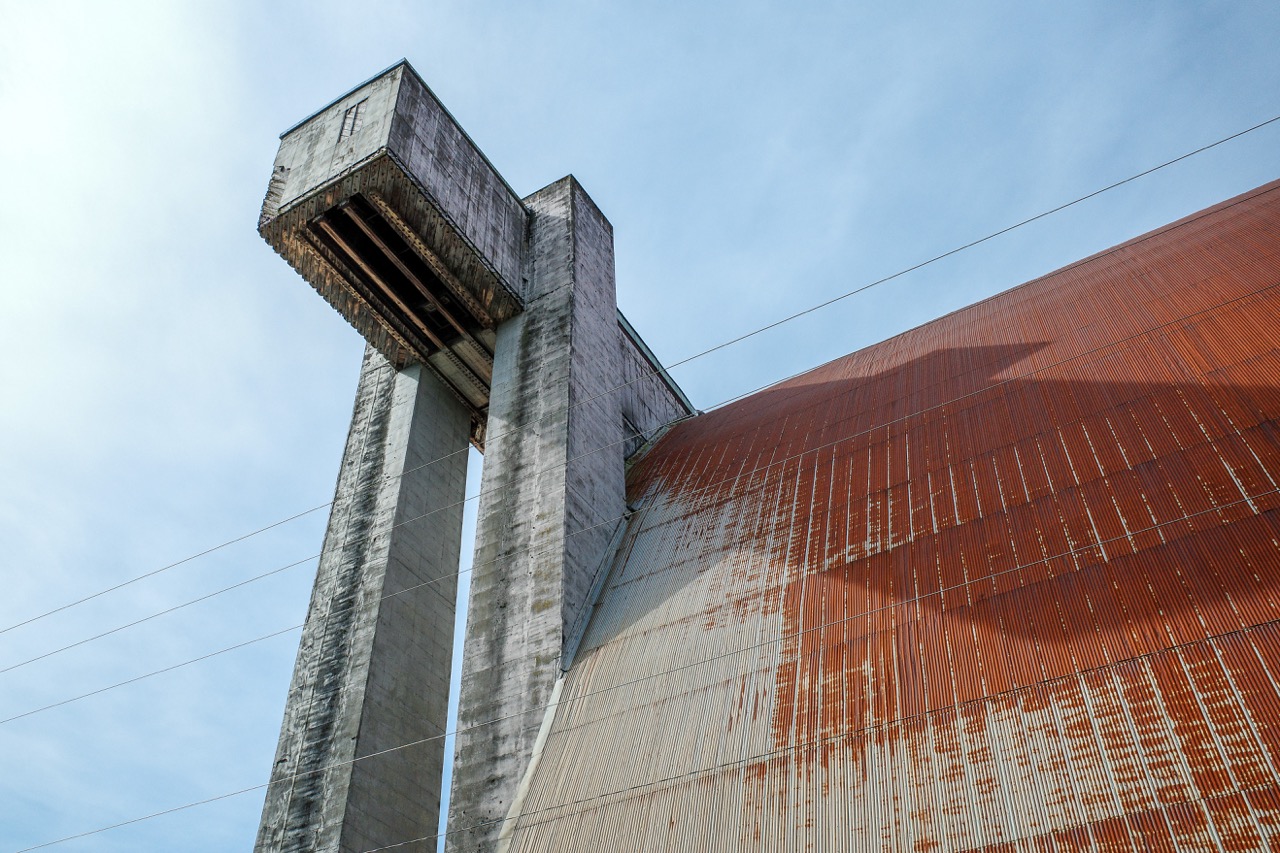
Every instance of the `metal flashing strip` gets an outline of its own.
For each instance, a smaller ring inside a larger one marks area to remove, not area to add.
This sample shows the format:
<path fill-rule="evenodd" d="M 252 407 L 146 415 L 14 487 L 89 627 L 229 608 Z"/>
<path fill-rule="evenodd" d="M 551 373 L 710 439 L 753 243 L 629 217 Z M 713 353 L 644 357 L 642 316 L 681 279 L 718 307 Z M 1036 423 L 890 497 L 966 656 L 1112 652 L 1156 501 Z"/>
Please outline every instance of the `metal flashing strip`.
<path fill-rule="evenodd" d="M 619 520 L 597 568 L 592 586 L 583 608 L 570 633 L 565 639 L 560 665 L 562 672 L 567 672 L 571 668 L 581 643 L 590 625 L 592 616 L 597 608 L 607 580 L 615 563 L 630 520 L 634 514 L 629 508 Z"/>
<path fill-rule="evenodd" d="M 511 846 L 517 823 L 547 740 L 551 730 L 565 678 L 562 673 L 554 683 L 550 699 L 531 754 L 530 760 L 499 834 L 496 850 L 500 853 L 507 853 Z"/>

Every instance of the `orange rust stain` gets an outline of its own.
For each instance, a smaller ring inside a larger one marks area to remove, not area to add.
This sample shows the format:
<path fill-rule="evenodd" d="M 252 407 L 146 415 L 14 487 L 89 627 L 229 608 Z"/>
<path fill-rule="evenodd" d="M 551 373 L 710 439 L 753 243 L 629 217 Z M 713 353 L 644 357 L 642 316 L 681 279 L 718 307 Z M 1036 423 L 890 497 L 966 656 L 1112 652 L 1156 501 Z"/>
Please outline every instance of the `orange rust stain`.
<path fill-rule="evenodd" d="M 826 768 L 831 752 L 794 748 L 820 742 L 858 753 L 884 738 L 904 744 L 893 753 L 907 776 L 928 765 L 939 811 L 994 806 L 1001 768 L 1037 762 L 1058 772 L 1059 788 L 1046 794 L 1086 817 L 1037 837 L 1046 849 L 1183 849 L 1217 834 L 1232 849 L 1260 849 L 1259 820 L 1276 821 L 1280 725 L 1280 355 L 1280 181 L 674 428 L 632 472 L 633 495 L 663 490 L 699 513 L 734 515 L 743 548 L 769 543 L 777 581 L 762 593 L 783 614 L 783 654 L 777 672 L 772 736 L 797 773 L 811 760 Z M 787 766 L 773 761 L 748 768 L 760 791 L 786 788 Z M 1015 718 L 1038 732 L 1034 756 L 998 728 Z"/>

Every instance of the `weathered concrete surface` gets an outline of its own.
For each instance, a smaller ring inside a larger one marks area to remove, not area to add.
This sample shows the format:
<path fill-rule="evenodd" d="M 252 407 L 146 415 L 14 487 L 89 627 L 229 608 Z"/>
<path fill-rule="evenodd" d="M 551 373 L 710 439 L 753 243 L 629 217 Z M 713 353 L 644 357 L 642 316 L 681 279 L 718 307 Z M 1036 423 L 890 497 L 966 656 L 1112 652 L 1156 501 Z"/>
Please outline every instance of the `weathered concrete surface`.
<path fill-rule="evenodd" d="M 474 262 L 484 266 L 517 296 L 522 288 L 527 215 L 517 195 L 407 62 L 403 60 L 283 133 L 262 215 L 264 221 L 284 214 L 384 154 L 389 154 L 435 209 L 440 227 L 422 232 L 436 252 L 461 274 Z M 343 131 L 352 111 L 359 109 L 360 119 L 348 134 Z M 357 182 L 355 189 L 367 188 Z"/>
<path fill-rule="evenodd" d="M 448 850 L 491 850 L 527 764 L 556 676 L 565 633 L 578 616 L 625 503 L 622 424 L 617 393 L 606 393 L 621 383 L 621 348 L 615 297 L 611 226 L 573 178 L 565 178 L 524 200 L 532 214 L 530 279 L 523 313 L 499 328 L 471 595 L 450 808 Z"/>
<path fill-rule="evenodd" d="M 482 448 L 495 327 L 519 312 L 526 275 L 528 213 L 520 200 L 411 67 L 403 61 L 325 107 L 282 135 L 259 222 L 259 232 L 287 262 L 369 342 L 396 367 L 423 362 L 473 407 L 473 442 Z"/>
<path fill-rule="evenodd" d="M 416 366 L 397 372 L 371 347 L 366 353 L 328 530 L 287 703 L 281 737 L 255 849 L 261 853 L 292 851 L 359 851 L 434 834 L 438 817 L 448 695 L 470 413 L 435 377 Z M 403 850 L 434 850 L 434 842 L 399 847 Z M 359 761 L 364 756 L 410 743 L 418 744 Z"/>
<path fill-rule="evenodd" d="M 621 413 L 624 436 L 624 456 L 629 458 L 663 429 L 678 420 L 696 413 L 695 408 L 626 319 L 619 311 L 621 387 L 612 392 Z"/>

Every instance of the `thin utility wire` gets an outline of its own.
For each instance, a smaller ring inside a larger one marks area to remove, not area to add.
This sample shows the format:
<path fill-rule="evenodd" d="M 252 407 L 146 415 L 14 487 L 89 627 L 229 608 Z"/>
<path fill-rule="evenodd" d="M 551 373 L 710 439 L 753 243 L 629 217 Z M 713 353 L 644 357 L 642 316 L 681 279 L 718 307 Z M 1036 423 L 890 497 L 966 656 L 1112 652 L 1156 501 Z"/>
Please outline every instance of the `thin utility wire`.
<path fill-rule="evenodd" d="M 694 360 L 753 337 L 761 333 L 837 303 L 849 297 L 903 276 L 963 251 L 970 249 L 1029 224 L 1074 206 L 1095 197 L 1269 125 L 1280 120 L 1280 114 L 1243 130 L 1166 161 L 1021 221 L 907 268 L 844 293 L 743 335 L 716 345 L 670 365 L 667 369 L 673 369 Z"/>
<path fill-rule="evenodd" d="M 492 440 L 524 430 L 545 419 L 559 415 L 652 376 L 666 376 L 669 371 L 840 302 L 854 295 L 889 282 L 1095 197 L 1272 124 L 1280 120 L 1279 114 L 1245 129 L 1224 137 L 1101 188 L 899 271 L 858 287 L 732 339 L 727 340 L 677 361 L 668 366 L 663 366 L 566 407 L 540 416 L 487 439 Z M 79 599 L 38 614 L 0 630 L 0 634 L 31 623 L 171 569 L 329 506 L 330 501 L 217 545 L 196 554 Z M 465 452 L 466 447 L 429 461 L 402 473 L 399 477 Z"/>
<path fill-rule="evenodd" d="M 97 634 L 62 646 L 27 659 L 23 660 L 0 669 L 0 674 L 6 673 L 84 645 L 90 642 L 110 636 L 127 629 L 145 623 L 154 619 L 235 590 L 276 575 L 284 571 L 323 557 L 323 549 L 322 552 L 299 559 L 292 562 L 269 570 L 237 582 L 210 593 L 205 594 L 140 618 L 128 623 L 101 632 Z M 360 433 L 363 437 L 359 455 L 363 456 L 365 443 L 368 439 L 368 433 L 366 428 L 374 415 L 374 410 L 371 406 L 360 424 Z M 382 377 L 378 375 L 383 368 L 379 367 L 362 375 L 365 380 L 375 377 L 372 381 L 381 382 Z M 339 551 L 345 548 L 348 543 L 348 537 L 349 531 L 344 531 L 344 538 Z M 263 528 L 240 538 L 246 538 L 271 528 Z M 320 507 L 313 508 L 306 512 L 312 512 L 325 506 L 331 506 L 333 501 Z M 66 702 L 60 702 L 46 707 L 56 707 Z M 10 720 L 0 720 L 1 724 Z M 361 388 L 357 388 L 357 397 Z M 272 526 L 278 526 L 282 521 Z M 396 524 L 391 529 L 400 525 Z"/>
<path fill-rule="evenodd" d="M 1222 138 L 1062 204 L 901 270 L 848 291 L 744 334 L 712 346 L 675 362 L 588 397 L 564 409 L 545 414 L 502 433 L 487 438 L 488 441 L 521 431 L 544 419 L 558 415 L 656 375 L 665 375 L 674 369 L 842 301 L 850 297 L 894 280 L 1078 204 L 1279 121 L 1279 114 L 1231 135 Z M 409 473 L 451 457 L 461 451 L 454 451 L 403 473 Z"/>
<path fill-rule="evenodd" d="M 72 840 L 76 838 L 80 838 L 95 834 L 112 829 L 135 823 L 165 814 L 169 814 L 170 813 L 199 805 L 206 803 L 213 802 L 221 799 L 225 799 L 232 796 L 254 790 L 260 789 L 266 787 L 272 783 L 268 782 L 261 785 L 254 786 L 237 791 L 211 798 L 206 799 L 195 803 L 192 803 L 170 809 L 165 810 L 161 812 L 154 813 L 150 815 L 115 824 L 111 826 L 102 828 L 73 836 L 71 836 L 42 844 L 35 847 L 24 848 L 27 850 L 33 850 L 38 849 L 56 844 L 62 843 L 68 840 Z M 1271 123 L 1277 120 L 1280 120 L 1280 115 L 1274 118 L 1255 126 L 1255 127 L 1248 130 L 1232 136 L 1213 144 L 1213 145 L 1206 146 L 1196 151 L 1182 157 L 1170 162 L 1177 162 L 1177 160 L 1184 159 L 1192 154 L 1197 153 L 1200 151 L 1205 150 L 1233 138 L 1237 137 L 1253 130 Z M 1162 167 L 1154 167 L 1153 169 L 1147 170 L 1147 172 L 1142 173 L 1139 175 L 1133 177 L 1139 177 L 1143 174 L 1148 174 L 1156 169 Z M 1210 510 L 1206 510 L 1205 512 L 1212 511 L 1217 511 L 1226 507 L 1218 507 Z M 406 748 L 413 744 L 407 744 L 396 748 Z M 1249 294 L 1249 296 L 1256 295 L 1256 293 L 1262 292 L 1261 290 L 1256 291 L 1252 294 Z M 813 448 L 805 452 L 810 452 L 821 448 Z M 1128 180 L 1134 179 L 1132 178 L 1114 185 L 1116 186 L 1120 185 L 1120 183 L 1124 183 Z M 623 685 L 617 685 L 612 688 L 607 689 L 615 689 Z M 838 300 L 833 300 L 823 304 L 832 304 L 830 303 Z M 294 628 L 284 629 L 287 630 L 294 630 Z M 803 453 L 801 454 L 796 454 L 797 456 L 804 455 Z M 666 673 L 660 673 L 653 676 L 664 674 Z M 1097 195 L 1096 191 L 1095 193 L 1090 195 Z M 1083 546 L 1086 547 L 1095 547 L 1091 545 L 1092 546 Z M 584 696 L 578 698 L 585 698 L 585 693 Z M 1264 288 L 1263 291 L 1270 288 Z M 1121 342 L 1113 342 L 1112 346 L 1113 344 Z M 1263 495 L 1257 495 L 1255 498 Z M 316 771 L 307 771 L 310 772 L 318 772 Z M 1182 520 L 1180 519 L 1174 520 L 1175 521 Z M 25 853 L 25 851 L 21 851 L 21 853 Z M 1099 544 L 1106 544 L 1104 543 L 1096 543 Z M 1162 165 L 1169 165 L 1168 163 Z M 1081 201 L 1082 199 L 1088 197 L 1082 197 Z M 1088 355 L 1087 354 L 1080 354 L 1082 355 Z M 365 756 L 368 757 L 374 757 L 372 756 Z M 279 780 L 272 780 L 275 781 L 281 781 Z M 1032 219 L 1027 221 L 1033 221 Z M 785 321 L 779 321 L 784 323 Z M 997 385 L 1002 383 L 996 383 Z M 39 616 L 34 618 L 40 618 Z M 1010 230 L 1009 228 L 1005 231 Z M 1234 299 L 1230 301 L 1235 301 Z M 799 314 L 795 316 L 800 316 Z M 1172 521 L 1168 523 L 1173 523 Z M 816 310 L 816 308 L 812 310 Z M 776 326 L 777 324 L 773 324 Z M 363 756 L 361 760 L 363 760 Z M 728 345 L 728 343 L 725 344 Z M 527 712 L 522 713 L 528 713 Z"/>
<path fill-rule="evenodd" d="M 326 502 L 221 543 L 169 564 L 121 582 L 109 587 L 28 618 L 0 629 L 0 635 L 74 607 L 187 563 L 296 520 L 330 506 L 332 502 Z"/>
<path fill-rule="evenodd" d="M 516 815 L 487 821 L 362 851 L 362 853 L 373 853 L 454 834 L 487 827 L 558 809 L 581 805 L 659 785 L 665 785 L 732 767 L 882 730 L 913 720 L 954 709 L 955 705 L 931 711 L 926 711 L 823 736 L 771 750 L 657 779 L 567 802 L 530 810 Z M 1248 631 L 1280 624 L 1280 619 L 1273 619 L 1254 625 L 1236 628 L 1199 640 L 1190 641 L 1135 655 L 1122 662 L 1140 661 L 1171 652 L 1177 652 L 1207 641 L 1239 636 Z M 1113 663 L 1076 672 L 961 703 L 959 707 L 972 706 L 999 696 L 1005 696 L 1041 685 L 1051 685 L 1079 677 L 1082 673 L 1095 672 L 1117 665 Z M 521 829 L 585 813 L 587 809 L 558 815 L 545 821 L 528 823 Z M 1233 791 L 1219 795 L 1226 797 L 1238 792 Z"/>
<path fill-rule="evenodd" d="M 306 564 L 320 557 L 320 553 L 273 569 L 211 592 L 145 616 L 135 620 L 16 663 L 0 668 L 0 674 L 6 673 L 109 636 L 193 605 L 216 597 L 278 574 L 292 568 Z"/>
<path fill-rule="evenodd" d="M 34 709 L 0 720 L 1 725 L 60 707 L 131 684 L 203 661 L 292 632 L 303 627 L 305 623 L 278 630 L 272 633 L 261 636 L 159 669 L 155 670 L 94 690 Z"/>
<path fill-rule="evenodd" d="M 359 757 L 332 762 L 322 767 L 290 774 L 212 797 L 187 803 L 106 826 L 24 848 L 15 853 L 25 853 L 93 835 L 265 788 L 273 785 L 323 773 L 327 771 L 483 728 L 506 720 L 524 716 L 531 713 L 565 705 L 607 692 L 619 689 L 771 645 L 779 644 L 811 632 L 822 630 L 887 609 L 903 605 L 1007 574 L 1078 554 L 1083 551 L 1105 547 L 1105 545 L 1148 533 L 1170 525 L 1185 522 L 1206 514 L 1219 512 L 1280 492 L 1280 488 L 1275 488 L 1234 501 L 1202 510 L 1133 531 L 1081 545 L 1055 555 L 1031 561 L 979 578 L 974 578 L 931 592 L 815 626 L 708 658 L 649 674 L 567 698 L 563 698 L 554 703 L 527 709 L 483 722 L 387 748 Z M 513 818 L 505 818 L 453 829 L 446 832 L 400 842 L 365 852 L 370 853 L 455 833 L 484 827 L 533 814 L 585 803 L 685 777 L 692 774 L 707 772 L 831 740 L 852 736 L 900 721 L 895 720 L 833 735 L 769 752 L 756 754 L 723 764 L 697 770 L 666 779 L 659 779 L 617 790 L 521 813 Z M 1125 660 L 1136 660 L 1203 642 L 1203 639 L 1138 655 Z M 1209 639 L 1232 636 L 1261 627 L 1252 624 L 1215 635 Z M 820 654 L 823 650 L 815 650 L 796 658 L 801 661 L 804 657 Z M 1071 673 L 1061 678 L 1077 677 L 1080 673 Z M 1261 625 L 1274 624 L 1280 620 L 1272 620 Z M 966 704 L 983 701 L 977 698 Z"/>
<path fill-rule="evenodd" d="M 928 413 L 1013 382 L 1019 381 L 1070 362 L 1091 356 L 1196 317 L 1257 296 L 1280 287 L 1278 282 L 1155 326 L 1124 338 L 1104 344 L 1025 373 L 998 381 L 926 408 L 916 410 L 862 431 L 805 450 L 689 491 L 684 494 L 685 498 L 745 478 L 749 478 L 762 471 L 867 435 L 895 424 Z M 183 663 L 132 678 L 127 681 L 26 712 L 0 721 L 0 725 L 122 686 L 180 667 Z M 508 554 L 470 568 L 438 577 L 383 596 L 379 601 L 384 601 L 443 581 L 457 578 L 481 568 L 509 559 L 512 555 Z M 305 626 L 305 622 L 203 656 L 198 659 L 207 659 Z M 567 535 L 572 537 L 627 518 L 628 513 L 580 529 Z M 537 555 L 556 552 L 561 546 L 557 544 L 531 553 Z M 329 613 L 322 620 L 327 624 Z"/>
<path fill-rule="evenodd" d="M 1120 340 L 1108 343 L 1028 373 L 1019 375 L 985 387 L 929 408 L 905 415 L 858 434 L 851 435 L 805 451 L 798 455 L 823 449 L 837 443 L 854 439 L 867 434 L 874 429 L 880 429 L 914 416 L 932 411 L 940 407 L 953 404 L 975 394 L 981 393 L 1011 381 L 1024 379 L 1072 360 L 1086 357 L 1107 348 L 1121 344 L 1150 333 L 1210 311 L 1214 311 L 1238 301 L 1263 293 L 1278 285 L 1272 285 L 1184 316 Z M 203 601 L 263 579 L 321 556 L 316 554 L 284 566 L 273 569 L 224 588 L 213 593 L 207 594 L 129 623 L 14 664 L 0 670 L 0 674 L 13 670 L 77 647 L 94 640 L 102 638 L 198 602 Z M 452 509 L 501 489 L 490 489 L 437 508 L 397 523 L 388 528 L 387 532 L 418 521 L 442 511 Z M 534 477 L 570 464 L 591 455 L 627 442 L 637 437 L 642 437 L 638 432 L 611 443 L 592 449 L 542 471 L 536 472 Z M 1069 269 L 1081 264 L 1095 262 L 1116 252 L 1125 249 L 1161 234 L 1166 233 L 1167 229 L 1161 229 L 1137 240 L 1128 242 L 1062 268 Z M 815 367 L 791 375 L 735 396 L 714 405 L 713 410 L 772 386 L 778 385 L 819 368 Z M 471 569 L 433 579 L 392 594 L 396 595 L 445 580 L 458 577 L 467 572 L 474 570 L 475 566 Z M 1274 190 L 1265 190 L 1250 194 L 1227 206 L 1213 209 L 1214 214 Z M 568 536 L 577 535 L 594 529 L 605 524 L 621 521 L 626 515 L 608 519 L 596 525 L 576 531 Z M 681 416 L 656 427 L 655 434 L 689 417 Z M 1210 214 L 1207 211 L 1200 214 L 1183 220 L 1178 227 L 1184 227 Z M 726 481 L 720 481 L 691 492 L 692 495 L 704 489 L 714 488 Z M 500 559 L 508 559 L 511 554 L 480 565 L 479 568 L 489 565 Z M 770 464 L 783 464 L 796 456 L 778 460 Z M 396 479 L 410 472 L 405 472 L 399 475 L 392 476 L 387 480 Z M 1024 287 L 1040 279 L 1033 279 L 1018 287 Z M 356 542 L 363 541 L 364 536 L 349 541 Z M 742 476 L 749 476 L 762 469 L 758 469 Z M 348 540 L 344 538 L 343 547 L 347 544 Z M 774 407 L 786 401 L 777 402 Z M 0 720 L 0 724 L 6 721 Z"/>
<path fill-rule="evenodd" d="M 267 787 L 274 782 L 283 781 L 291 777 L 284 777 L 284 779 L 280 779 L 243 789 L 216 797 L 210 798 L 159 812 L 153 814 L 112 825 L 76 835 L 56 840 L 32 847 L 26 848 L 26 850 L 33 850 L 54 845 L 69 840 L 95 834 L 124 826 L 144 820 L 192 807 L 212 802 L 254 790 L 258 790 Z M 1169 524 L 1180 522 L 1196 516 L 1210 512 L 1219 512 L 1222 510 L 1238 504 L 1253 501 L 1277 490 L 1271 490 L 1271 492 L 1266 492 L 1228 504 L 1204 510 L 1197 513 L 1194 513 L 1179 519 L 1170 520 L 1150 527 L 1144 530 L 1128 533 L 1111 539 L 1085 545 L 1064 554 L 1053 558 L 1047 558 L 1040 560 L 1005 571 L 1014 571 L 1044 562 L 1050 559 L 1055 559 L 1070 555 L 1072 553 L 1089 548 L 1099 547 L 1104 545 L 1111 541 L 1117 541 L 1122 538 L 1126 538 L 1153 530 L 1159 527 L 1167 526 Z M 747 650 L 739 650 L 704 661 L 697 662 L 680 667 L 673 668 L 665 671 L 645 676 L 605 688 L 598 691 L 593 691 L 570 699 L 556 704 L 563 704 L 569 701 L 574 701 L 585 698 L 590 695 L 608 690 L 620 689 L 622 687 L 652 678 L 658 677 L 708 662 L 730 654 L 735 654 L 742 653 Z M 399 749 L 409 748 L 420 743 L 439 738 L 446 737 L 450 734 L 456 734 L 463 731 L 468 731 L 474 728 L 492 724 L 514 716 L 519 716 L 530 712 L 527 710 L 516 714 L 479 724 L 475 726 L 464 729 L 458 729 L 451 733 L 445 733 L 444 735 L 436 736 L 419 741 L 394 747 L 384 751 L 359 758 L 354 760 L 363 760 L 381 754 Z M 1085 353 L 1078 354 L 1070 359 L 1064 359 L 1063 362 L 1077 358 L 1084 357 L 1100 350 L 1121 344 L 1130 339 L 1156 331 L 1168 324 L 1162 324 L 1162 325 L 1130 337 L 1120 341 L 1112 342 L 1106 345 L 1098 347 Z M 1212 308 L 1204 309 L 1206 311 L 1213 310 L 1243 299 L 1251 297 L 1280 285 L 1273 285 L 1267 288 L 1262 288 L 1258 290 L 1224 302 Z M 1182 318 L 1170 322 L 1181 322 L 1194 316 L 1199 313 L 1204 313 L 1204 311 L 1187 315 Z M 846 621 L 850 618 L 858 618 L 868 614 L 859 614 L 858 617 L 850 617 L 831 623 L 833 625 L 841 622 Z M 998 383 L 994 383 L 987 388 L 997 387 L 1013 379 L 1009 379 Z M 794 456 L 797 457 L 805 455 L 805 454 L 821 448 L 812 448 Z M 1028 376 L 1057 365 L 1050 365 L 1037 371 L 1032 371 L 1027 374 Z M 312 774 L 318 772 L 322 772 L 322 770 L 305 771 L 306 774 Z M 816 630 L 820 628 L 829 627 L 829 626 L 814 626 L 814 628 L 806 630 Z M 930 410 L 926 409 L 915 414 L 923 413 Z M 783 637 L 778 641 L 785 641 L 788 637 Z M 727 478 L 723 483 L 736 478 Z M 796 634 L 798 636 L 806 632 L 803 631 Z M 911 417 L 916 415 L 905 415 L 904 417 Z M 287 630 L 294 630 L 294 628 L 284 629 Z M 971 395 L 961 395 L 965 397 Z M 342 762 L 346 764 L 352 762 Z M 20 851 L 20 853 L 25 853 L 25 851 Z M 304 774 L 295 774 L 295 776 L 300 775 Z M 908 602 L 899 602 L 903 604 Z M 754 647 L 748 647 L 749 650 Z M 530 709 L 534 711 L 539 709 Z M 982 391 L 972 392 L 979 393 Z M 400 592 L 408 591 L 407 589 Z M 829 444 L 834 444 L 834 441 Z"/>

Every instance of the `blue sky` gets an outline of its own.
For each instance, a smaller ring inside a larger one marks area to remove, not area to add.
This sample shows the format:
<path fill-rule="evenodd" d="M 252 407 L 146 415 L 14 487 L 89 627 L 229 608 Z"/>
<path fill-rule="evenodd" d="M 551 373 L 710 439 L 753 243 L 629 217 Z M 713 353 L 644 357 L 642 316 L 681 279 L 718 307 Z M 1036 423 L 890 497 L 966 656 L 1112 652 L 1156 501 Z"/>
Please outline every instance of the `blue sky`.
<path fill-rule="evenodd" d="M 620 305 L 662 360 L 672 362 L 1280 114 L 1279 6 L 1271 2 L 1145 3 L 494 3 L 27 3 L 0 1 L 0 149 L 6 202 L 0 205 L 0 562 L 0 629 L 329 500 L 347 427 L 362 342 L 256 235 L 255 222 L 280 131 L 402 56 L 411 61 L 517 191 L 526 194 L 573 172 L 615 225 Z M 263 783 L 267 778 L 297 643 L 297 631 L 0 726 L 0 853 Z M 884 338 L 1280 176 L 1280 123 L 674 371 L 701 408 Z M 315 561 L 0 675 L 2 719 L 301 623 Z M 0 670 L 319 551 L 324 511 L 0 636 Z M 249 850 L 263 800 L 260 790 L 51 848 L 66 851 Z"/>

